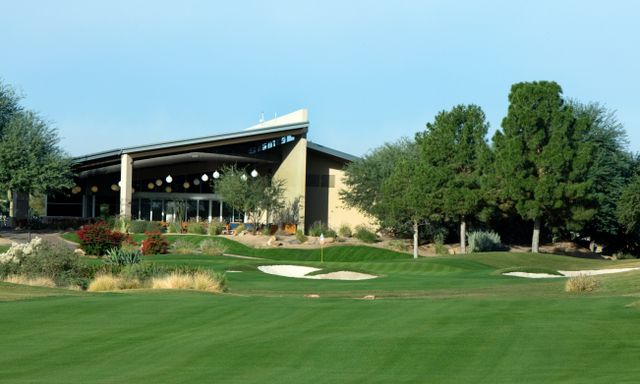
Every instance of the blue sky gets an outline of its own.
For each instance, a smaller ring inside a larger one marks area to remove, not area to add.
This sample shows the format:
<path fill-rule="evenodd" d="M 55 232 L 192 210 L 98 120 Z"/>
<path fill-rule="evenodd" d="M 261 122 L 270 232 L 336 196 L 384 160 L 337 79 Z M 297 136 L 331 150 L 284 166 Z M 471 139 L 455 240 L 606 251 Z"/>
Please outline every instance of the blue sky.
<path fill-rule="evenodd" d="M 618 119 L 626 126 L 632 151 L 640 151 L 640 22 L 640 1 L 546 1 L 257 1 L 0 1 L 0 78 L 25 93 L 24 105 L 41 113 L 59 129 L 62 147 L 74 156 L 126 146 L 240 130 L 257 122 L 262 111 L 267 118 L 308 107 L 311 125 L 309 140 L 360 156 L 385 142 L 416 134 L 440 111 L 461 103 L 476 103 L 484 109 L 494 132 L 506 112 L 509 86 L 518 81 L 555 80 L 563 87 L 565 96 L 586 102 L 597 101 L 616 111 Z"/>

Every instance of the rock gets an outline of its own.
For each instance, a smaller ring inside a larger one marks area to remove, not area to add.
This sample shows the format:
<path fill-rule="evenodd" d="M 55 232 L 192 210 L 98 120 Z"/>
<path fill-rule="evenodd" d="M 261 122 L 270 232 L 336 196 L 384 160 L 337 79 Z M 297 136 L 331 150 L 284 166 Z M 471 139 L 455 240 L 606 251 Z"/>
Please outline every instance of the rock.
<path fill-rule="evenodd" d="M 367 295 L 362 298 L 364 300 L 374 300 L 377 298 L 373 295 Z"/>
<path fill-rule="evenodd" d="M 86 256 L 86 255 L 85 251 L 80 248 L 76 248 L 74 251 L 74 253 L 80 256 Z"/>
<path fill-rule="evenodd" d="M 278 242 L 277 241 L 277 240 L 276 236 L 271 236 L 267 242 L 267 245 L 270 246 L 274 246 L 274 243 Z"/>
<path fill-rule="evenodd" d="M 305 294 L 304 297 L 309 298 L 320 298 L 320 295 L 316 294 Z"/>
<path fill-rule="evenodd" d="M 300 241 L 296 239 L 291 239 L 293 240 L 289 240 L 288 243 L 294 245 L 298 245 L 302 243 Z"/>

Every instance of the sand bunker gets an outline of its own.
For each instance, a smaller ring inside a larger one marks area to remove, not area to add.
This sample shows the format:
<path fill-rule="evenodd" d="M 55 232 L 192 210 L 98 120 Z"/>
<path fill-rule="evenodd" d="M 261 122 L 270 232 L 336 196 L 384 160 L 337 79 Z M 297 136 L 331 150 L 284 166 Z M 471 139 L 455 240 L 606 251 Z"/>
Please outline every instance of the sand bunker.
<path fill-rule="evenodd" d="M 563 275 L 555 275 L 543 273 L 514 272 L 503 273 L 503 275 L 507 276 L 511 276 L 527 278 L 557 278 L 566 277 L 589 276 L 618 273 L 629 272 L 629 271 L 640 270 L 640 267 L 634 267 L 630 268 L 624 268 L 606 269 L 590 270 L 568 271 L 559 270 L 558 272 Z"/>
<path fill-rule="evenodd" d="M 317 279 L 346 280 L 364 280 L 376 278 L 378 276 L 363 273 L 348 271 L 340 271 L 308 276 L 306 275 L 312 272 L 318 271 L 321 269 L 312 267 L 292 265 L 268 265 L 264 266 L 259 266 L 258 269 L 264 273 L 294 278 Z"/>

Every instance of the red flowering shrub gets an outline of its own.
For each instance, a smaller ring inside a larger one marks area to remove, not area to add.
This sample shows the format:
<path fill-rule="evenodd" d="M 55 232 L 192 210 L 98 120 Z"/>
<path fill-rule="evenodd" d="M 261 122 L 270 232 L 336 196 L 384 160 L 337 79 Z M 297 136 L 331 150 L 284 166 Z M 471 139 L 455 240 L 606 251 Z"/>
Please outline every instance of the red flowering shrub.
<path fill-rule="evenodd" d="M 114 248 L 119 248 L 124 240 L 128 238 L 128 235 L 116 231 L 112 231 L 109 225 L 102 221 L 100 221 L 93 224 L 88 224 L 81 227 L 76 233 L 80 239 L 80 247 L 84 250 L 86 254 L 99 256 L 106 254 L 107 251 Z"/>
<path fill-rule="evenodd" d="M 166 254 L 168 251 L 169 243 L 160 231 L 155 232 L 145 232 L 146 238 L 142 242 L 142 252 L 144 255 L 161 254 Z"/>

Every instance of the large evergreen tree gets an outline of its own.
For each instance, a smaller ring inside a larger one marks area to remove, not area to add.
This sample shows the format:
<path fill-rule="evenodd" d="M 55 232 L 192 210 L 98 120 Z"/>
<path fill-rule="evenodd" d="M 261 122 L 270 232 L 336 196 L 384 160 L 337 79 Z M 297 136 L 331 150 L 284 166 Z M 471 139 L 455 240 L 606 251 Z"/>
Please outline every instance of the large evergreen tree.
<path fill-rule="evenodd" d="M 619 242 L 619 237 L 623 232 L 618 221 L 616 207 L 623 190 L 633 175 L 635 161 L 633 156 L 627 149 L 627 142 L 626 133 L 622 125 L 616 118 L 613 112 L 596 103 L 583 104 L 575 101 L 570 101 L 576 119 L 583 119 L 587 124 L 582 141 L 593 144 L 593 155 L 587 178 L 591 180 L 590 191 L 597 208 L 597 213 L 580 231 L 581 235 L 590 237 L 593 245 L 595 242 L 609 244 Z"/>
<path fill-rule="evenodd" d="M 4 127 L 0 141 L 0 189 L 25 194 L 46 193 L 73 185 L 70 159 L 58 146 L 59 139 L 55 130 L 33 112 L 19 111 L 12 116 Z"/>
<path fill-rule="evenodd" d="M 589 220 L 596 212 L 585 203 L 589 198 L 589 186 L 591 182 L 586 178 L 593 153 L 593 145 L 578 140 L 583 137 L 586 124 L 584 120 L 575 118 L 571 108 L 563 102 L 561 87 L 554 82 L 543 82 L 519 83 L 513 85 L 510 92 L 508 113 L 502 123 L 502 132 L 498 131 L 494 137 L 496 154 L 495 167 L 499 195 L 502 201 L 508 202 L 523 219 L 533 221 L 532 252 L 538 252 L 541 226 L 543 222 L 553 223 L 559 218 L 566 218 L 573 223 L 583 223 Z"/>
<path fill-rule="evenodd" d="M 460 234 L 461 252 L 466 254 L 466 229 L 468 220 L 477 216 L 484 204 L 481 180 L 490 162 L 490 151 L 485 139 L 488 128 L 484 113 L 481 108 L 475 105 L 457 105 L 450 111 L 442 111 L 435 118 L 434 123 L 428 123 L 425 132 L 417 134 L 416 141 L 420 149 L 423 160 L 432 170 L 430 177 L 434 178 L 436 194 L 436 198 L 433 202 L 441 214 L 455 222 L 460 222 Z"/>

